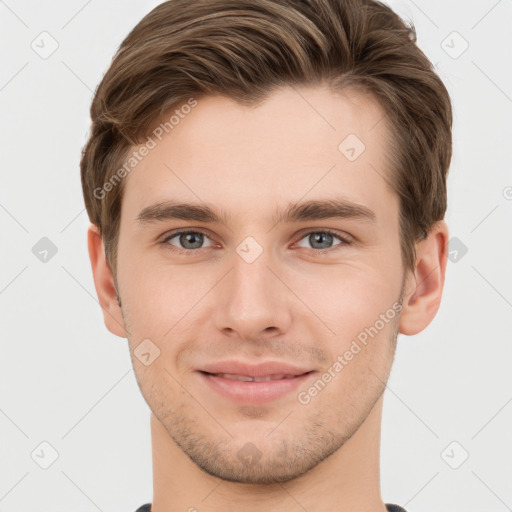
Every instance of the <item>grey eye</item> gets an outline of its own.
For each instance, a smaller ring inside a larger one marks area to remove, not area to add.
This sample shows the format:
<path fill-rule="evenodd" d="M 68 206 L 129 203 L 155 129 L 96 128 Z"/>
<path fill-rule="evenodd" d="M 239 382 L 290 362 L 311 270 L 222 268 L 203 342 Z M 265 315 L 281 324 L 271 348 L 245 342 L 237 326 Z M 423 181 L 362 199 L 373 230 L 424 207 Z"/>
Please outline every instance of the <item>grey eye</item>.
<path fill-rule="evenodd" d="M 200 249 L 205 247 L 203 245 L 205 241 L 210 239 L 206 235 L 200 232 L 190 231 L 185 232 L 180 232 L 170 236 L 166 238 L 165 243 L 167 243 L 178 249 L 187 250 L 195 250 Z M 170 241 L 174 239 L 178 239 L 178 243 L 173 243 Z"/>
<path fill-rule="evenodd" d="M 307 240 L 311 247 L 305 247 L 319 250 L 323 250 L 328 249 L 341 244 L 339 243 L 337 244 L 333 243 L 336 238 L 342 243 L 345 241 L 338 236 L 327 231 L 313 231 L 307 234 L 300 240 Z M 301 247 L 305 246 L 299 244 Z"/>

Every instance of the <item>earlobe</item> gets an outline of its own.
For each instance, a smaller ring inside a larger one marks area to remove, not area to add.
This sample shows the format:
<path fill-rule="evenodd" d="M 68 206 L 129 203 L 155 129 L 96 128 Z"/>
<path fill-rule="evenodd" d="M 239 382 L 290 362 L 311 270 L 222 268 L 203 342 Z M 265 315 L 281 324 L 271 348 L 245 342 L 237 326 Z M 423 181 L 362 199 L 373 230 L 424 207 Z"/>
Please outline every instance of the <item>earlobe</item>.
<path fill-rule="evenodd" d="M 444 285 L 448 251 L 448 229 L 445 221 L 439 221 L 430 231 L 426 239 L 419 242 L 416 248 L 416 263 L 414 272 L 410 272 L 406 283 L 401 315 L 399 332 L 408 335 L 414 335 L 425 329 L 431 322 L 439 309 Z"/>
<path fill-rule="evenodd" d="M 96 291 L 100 305 L 102 309 L 105 324 L 108 330 L 114 334 L 121 337 L 126 338 L 127 334 L 122 313 L 117 297 L 117 292 L 115 287 L 113 274 L 105 257 L 104 245 L 98 227 L 92 224 L 88 229 L 88 248 L 95 286 Z"/>

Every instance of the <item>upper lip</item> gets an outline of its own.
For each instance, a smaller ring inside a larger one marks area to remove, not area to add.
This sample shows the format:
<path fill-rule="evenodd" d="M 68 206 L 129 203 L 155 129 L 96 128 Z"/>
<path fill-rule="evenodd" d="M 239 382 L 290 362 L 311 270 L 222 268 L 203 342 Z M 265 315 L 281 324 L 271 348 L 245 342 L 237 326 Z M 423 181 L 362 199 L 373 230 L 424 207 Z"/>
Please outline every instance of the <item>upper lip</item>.
<path fill-rule="evenodd" d="M 228 374 L 252 377 L 265 377 L 275 375 L 300 375 L 312 371 L 308 368 L 298 367 L 287 363 L 276 361 L 266 361 L 255 364 L 249 364 L 234 360 L 218 362 L 206 365 L 199 369 L 201 371 L 214 374 Z"/>

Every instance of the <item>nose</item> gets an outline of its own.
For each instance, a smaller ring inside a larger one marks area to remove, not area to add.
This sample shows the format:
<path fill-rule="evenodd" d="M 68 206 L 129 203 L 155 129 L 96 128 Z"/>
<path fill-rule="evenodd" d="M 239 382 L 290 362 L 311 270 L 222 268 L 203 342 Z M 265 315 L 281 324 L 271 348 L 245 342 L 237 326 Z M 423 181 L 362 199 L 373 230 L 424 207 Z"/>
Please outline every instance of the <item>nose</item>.
<path fill-rule="evenodd" d="M 249 341 L 263 338 L 267 338 L 281 335 L 287 331 L 291 322 L 291 306 L 293 302 L 289 288 L 279 279 L 279 273 L 265 250 L 257 259 L 251 262 L 235 252 L 233 256 L 233 264 L 231 270 L 221 283 L 217 293 L 214 320 L 217 328 L 227 335 Z"/>

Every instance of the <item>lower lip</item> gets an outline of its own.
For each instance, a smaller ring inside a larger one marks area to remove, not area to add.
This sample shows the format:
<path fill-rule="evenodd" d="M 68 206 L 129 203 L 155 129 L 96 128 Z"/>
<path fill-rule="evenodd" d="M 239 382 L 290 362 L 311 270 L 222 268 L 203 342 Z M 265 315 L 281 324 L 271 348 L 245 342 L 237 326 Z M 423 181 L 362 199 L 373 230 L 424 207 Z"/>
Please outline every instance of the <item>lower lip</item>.
<path fill-rule="evenodd" d="M 313 371 L 293 378 L 254 382 L 250 381 L 242 381 L 225 378 L 202 372 L 198 372 L 205 383 L 212 389 L 224 396 L 238 403 L 257 405 L 267 403 L 277 399 L 295 390 L 311 378 L 315 372 Z"/>

